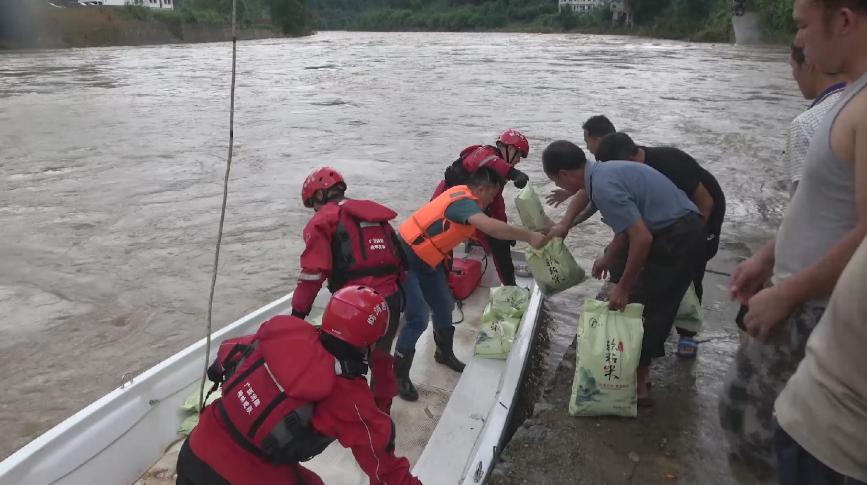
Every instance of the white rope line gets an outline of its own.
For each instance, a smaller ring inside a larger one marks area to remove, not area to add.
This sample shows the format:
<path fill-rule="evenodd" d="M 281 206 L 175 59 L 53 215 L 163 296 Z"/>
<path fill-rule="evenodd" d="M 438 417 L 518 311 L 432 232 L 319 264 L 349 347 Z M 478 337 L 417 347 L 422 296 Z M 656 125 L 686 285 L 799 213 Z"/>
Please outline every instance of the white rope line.
<path fill-rule="evenodd" d="M 229 142 L 227 159 L 223 190 L 222 204 L 214 262 L 212 279 L 210 289 L 207 320 L 205 357 L 204 368 L 200 387 L 199 404 L 199 410 L 203 409 L 204 403 L 205 383 L 207 379 L 207 372 L 210 361 L 213 303 L 218 272 L 219 260 L 227 202 L 229 180 L 233 151 L 233 131 L 235 100 L 236 60 L 237 43 L 236 26 L 236 8 L 237 0 L 232 0 L 232 67 L 230 97 Z"/>

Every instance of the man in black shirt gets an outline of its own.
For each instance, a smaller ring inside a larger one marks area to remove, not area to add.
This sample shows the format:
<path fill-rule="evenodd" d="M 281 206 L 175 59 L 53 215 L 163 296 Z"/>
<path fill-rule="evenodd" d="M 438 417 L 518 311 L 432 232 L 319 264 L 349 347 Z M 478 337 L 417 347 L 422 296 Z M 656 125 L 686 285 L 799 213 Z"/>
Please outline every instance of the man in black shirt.
<path fill-rule="evenodd" d="M 709 236 L 707 250 L 707 260 L 713 258 L 718 251 L 720 234 L 726 206 L 724 193 L 715 177 L 700 165 L 693 157 L 679 149 L 671 147 L 638 147 L 627 134 L 619 132 L 607 136 L 601 141 L 596 156 L 598 161 L 621 160 L 629 160 L 644 163 L 665 175 L 693 201 L 702 213 L 708 227 Z M 699 281 L 695 287 L 700 299 L 702 295 L 701 285 Z"/>
<path fill-rule="evenodd" d="M 618 132 L 604 137 L 598 145 L 596 159 L 601 162 L 612 160 L 628 160 L 647 164 L 666 176 L 696 204 L 707 224 L 708 236 L 705 251 L 705 260 L 708 261 L 716 255 L 719 247 L 719 239 L 725 212 L 725 196 L 717 180 L 692 157 L 681 150 L 671 147 L 638 147 L 629 136 L 624 133 Z M 694 338 L 695 332 L 677 328 L 680 338 L 678 345 L 678 356 L 694 356 L 696 348 Z M 703 295 L 702 281 L 705 267 L 696 273 L 693 283 L 700 302 Z M 619 271 L 612 271 L 612 281 L 619 279 Z"/>

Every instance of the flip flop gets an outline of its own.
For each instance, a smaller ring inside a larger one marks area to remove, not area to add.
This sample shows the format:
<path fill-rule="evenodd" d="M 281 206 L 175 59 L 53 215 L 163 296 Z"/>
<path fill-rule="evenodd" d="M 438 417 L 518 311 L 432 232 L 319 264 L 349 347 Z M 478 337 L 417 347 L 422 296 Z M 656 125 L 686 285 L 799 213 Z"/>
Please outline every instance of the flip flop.
<path fill-rule="evenodd" d="M 692 359 L 697 356 L 698 345 L 696 341 L 691 337 L 681 336 L 678 342 L 676 355 L 682 358 Z"/>

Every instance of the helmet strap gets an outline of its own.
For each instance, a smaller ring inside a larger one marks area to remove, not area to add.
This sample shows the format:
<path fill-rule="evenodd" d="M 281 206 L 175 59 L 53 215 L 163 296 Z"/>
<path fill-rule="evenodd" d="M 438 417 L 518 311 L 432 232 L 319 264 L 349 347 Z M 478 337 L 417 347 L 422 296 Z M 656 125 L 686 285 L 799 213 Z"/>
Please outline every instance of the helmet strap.
<path fill-rule="evenodd" d="M 348 379 L 353 379 L 364 376 L 368 373 L 369 369 L 368 363 L 364 360 L 359 361 L 355 360 L 336 360 L 339 367 L 338 375 Z"/>
<path fill-rule="evenodd" d="M 369 369 L 368 362 L 368 351 L 359 349 L 344 341 L 324 332 L 320 334 L 320 340 L 324 348 L 335 357 L 336 363 L 336 372 L 342 377 L 352 379 L 366 375 Z"/>

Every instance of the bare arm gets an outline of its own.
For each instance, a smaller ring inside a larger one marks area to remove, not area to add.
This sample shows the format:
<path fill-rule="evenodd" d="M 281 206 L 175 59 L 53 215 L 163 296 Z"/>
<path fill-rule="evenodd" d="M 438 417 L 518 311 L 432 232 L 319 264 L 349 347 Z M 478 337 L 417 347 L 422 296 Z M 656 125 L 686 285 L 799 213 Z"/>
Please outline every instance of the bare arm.
<path fill-rule="evenodd" d="M 594 215 L 598 210 L 593 203 L 589 203 L 578 215 L 571 223 L 572 227 L 576 226 L 584 222 Z"/>
<path fill-rule="evenodd" d="M 653 236 L 647 228 L 642 219 L 638 220 L 628 227 L 625 232 L 617 235 L 609 247 L 609 251 L 616 250 L 618 245 L 624 244 L 627 238 L 629 245 L 629 251 L 624 272 L 619 282 L 608 292 L 609 308 L 616 310 L 621 310 L 628 304 L 630 292 L 647 260 L 653 240 Z"/>
<path fill-rule="evenodd" d="M 618 284 L 625 290 L 630 290 L 635 283 L 641 270 L 644 266 L 647 260 L 653 240 L 653 237 L 641 218 L 627 228 L 625 233 L 626 237 L 623 242 L 628 238 L 629 246 L 629 250 L 624 272 Z"/>
<path fill-rule="evenodd" d="M 762 289 L 771 278 L 775 261 L 775 240 L 770 240 L 751 257 L 739 264 L 732 273 L 730 284 L 730 298 L 738 301 L 742 304 L 746 304 L 756 293 Z"/>
<path fill-rule="evenodd" d="M 570 229 L 587 218 L 595 212 L 595 208 L 590 203 L 586 190 L 579 190 L 572 198 L 566 211 L 560 222 L 554 225 L 548 230 L 548 234 L 557 237 L 566 237 Z M 576 223 L 575 219 L 582 215 L 584 217 Z M 593 208 L 593 211 L 587 211 L 588 208 Z M 590 213 L 585 215 L 585 211 Z"/>
<path fill-rule="evenodd" d="M 714 202 L 712 197 L 703 184 L 699 183 L 692 197 L 693 201 L 696 205 L 704 219 L 706 224 L 708 221 L 714 206 Z"/>
<path fill-rule="evenodd" d="M 579 190 L 573 197 L 568 206 L 566 212 L 559 223 L 568 227 L 572 227 L 574 221 L 589 204 L 590 201 L 588 196 L 586 190 Z"/>
<path fill-rule="evenodd" d="M 628 241 L 628 237 L 626 232 L 615 235 L 611 242 L 606 249 L 606 256 L 610 258 L 614 258 L 622 252 L 626 246 Z"/>
<path fill-rule="evenodd" d="M 490 217 L 483 213 L 476 213 L 468 218 L 467 222 L 486 234 L 501 240 L 517 240 L 526 242 L 537 248 L 543 246 L 550 239 L 540 233 L 529 231 L 525 229 L 510 225 L 502 221 Z"/>
<path fill-rule="evenodd" d="M 628 239 L 625 233 L 615 234 L 615 235 L 611 242 L 608 245 L 603 255 L 594 262 L 592 273 L 593 277 L 600 279 L 606 278 L 611 267 L 616 258 L 624 249 L 627 243 Z"/>

